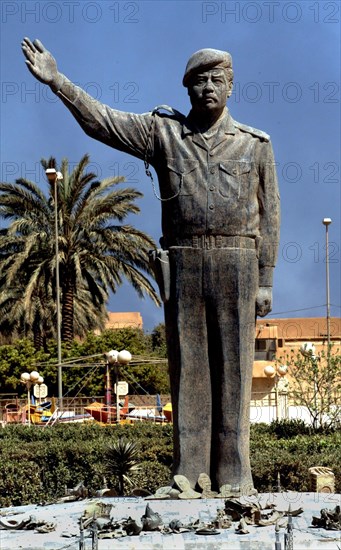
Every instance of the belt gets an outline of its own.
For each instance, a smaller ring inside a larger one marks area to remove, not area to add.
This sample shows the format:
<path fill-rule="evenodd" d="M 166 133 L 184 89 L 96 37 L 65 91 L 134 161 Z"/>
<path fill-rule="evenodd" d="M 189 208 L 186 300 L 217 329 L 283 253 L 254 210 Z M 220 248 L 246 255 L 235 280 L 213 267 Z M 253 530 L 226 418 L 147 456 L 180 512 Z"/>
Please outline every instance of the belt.
<path fill-rule="evenodd" d="M 256 238 L 237 236 L 211 235 L 194 235 L 187 237 L 180 237 L 172 240 L 168 245 L 170 247 L 187 247 L 203 249 L 232 248 L 252 249 L 256 249 Z"/>

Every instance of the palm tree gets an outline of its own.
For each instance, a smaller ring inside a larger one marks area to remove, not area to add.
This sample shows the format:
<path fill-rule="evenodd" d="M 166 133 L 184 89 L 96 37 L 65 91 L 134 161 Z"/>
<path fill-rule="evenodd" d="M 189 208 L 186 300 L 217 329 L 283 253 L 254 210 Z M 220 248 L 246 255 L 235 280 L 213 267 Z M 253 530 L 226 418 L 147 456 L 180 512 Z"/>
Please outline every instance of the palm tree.
<path fill-rule="evenodd" d="M 32 336 L 34 340 L 34 345 L 36 349 L 47 348 L 47 340 L 54 335 L 53 328 L 54 320 L 51 314 L 54 308 L 54 304 L 50 302 L 46 305 L 46 297 L 42 294 L 33 296 L 26 308 L 24 294 L 25 286 L 23 282 L 10 286 L 6 284 L 6 278 L 4 278 L 2 285 L 0 282 L 0 306 L 2 314 L 0 324 L 1 336 L 12 341 L 13 339 L 28 336 Z"/>
<path fill-rule="evenodd" d="M 109 446 L 105 454 L 105 473 L 109 478 L 114 477 L 118 477 L 118 492 L 120 496 L 124 496 L 124 489 L 125 481 L 132 485 L 131 474 L 139 471 L 141 467 L 139 464 L 139 450 L 137 444 L 124 438 L 119 438 L 116 442 Z"/>
<path fill-rule="evenodd" d="M 148 295 L 159 305 L 159 297 L 147 277 L 151 272 L 148 262 L 148 250 L 156 246 L 150 237 L 130 225 L 121 224 L 128 214 L 139 213 L 135 200 L 143 195 L 132 188 L 117 188 L 124 178 L 110 177 L 98 182 L 94 174 L 85 172 L 90 158 L 86 154 L 69 174 L 68 160 L 64 159 L 60 167 L 63 177 L 57 188 L 60 284 L 61 290 L 62 322 L 61 332 L 63 341 L 71 341 L 75 335 L 83 335 L 88 330 L 96 326 L 103 326 L 105 308 L 110 290 L 115 293 L 125 277 L 130 282 L 140 297 Z M 48 196 L 32 182 L 20 177 L 15 183 L 0 183 L 0 217 L 10 221 L 10 226 L 0 231 L 0 305 L 5 306 L 7 324 L 22 328 L 27 326 L 33 331 L 36 325 L 39 334 L 45 335 L 54 330 L 56 313 L 55 278 L 56 273 L 54 197 L 54 183 L 48 182 Z M 57 168 L 55 158 L 41 161 L 43 168 Z"/>

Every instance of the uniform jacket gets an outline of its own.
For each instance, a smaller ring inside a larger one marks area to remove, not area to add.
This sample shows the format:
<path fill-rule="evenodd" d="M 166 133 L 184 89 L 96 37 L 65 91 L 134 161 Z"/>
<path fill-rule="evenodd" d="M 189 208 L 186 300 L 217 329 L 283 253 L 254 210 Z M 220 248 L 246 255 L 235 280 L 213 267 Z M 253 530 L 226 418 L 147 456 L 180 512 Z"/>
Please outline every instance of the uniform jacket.
<path fill-rule="evenodd" d="M 161 198 L 166 199 L 162 203 L 162 231 L 166 242 L 172 243 L 185 236 L 208 235 L 242 236 L 255 238 L 259 248 L 260 286 L 272 286 L 272 271 L 276 260 L 279 238 L 279 195 L 273 153 L 269 136 L 263 132 L 234 121 L 226 108 L 218 123 L 215 135 L 209 141 L 196 129 L 192 113 L 187 117 L 179 114 L 173 115 L 155 113 L 135 114 L 115 110 L 95 100 L 63 76 L 61 84 L 56 92 L 88 135 L 114 148 L 142 159 L 148 158 L 148 162 L 154 167 L 158 176 Z"/>

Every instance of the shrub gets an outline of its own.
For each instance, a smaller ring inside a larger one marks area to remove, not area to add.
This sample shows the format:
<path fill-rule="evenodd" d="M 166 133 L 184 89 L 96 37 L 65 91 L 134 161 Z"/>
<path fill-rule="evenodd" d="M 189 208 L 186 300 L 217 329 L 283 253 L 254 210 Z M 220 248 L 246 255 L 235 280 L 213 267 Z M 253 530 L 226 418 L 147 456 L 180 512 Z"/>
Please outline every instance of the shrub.
<path fill-rule="evenodd" d="M 281 420 L 273 420 L 269 427 L 269 434 L 273 433 L 278 438 L 291 438 L 303 434 L 308 435 L 311 433 L 311 429 L 303 420 L 299 419 L 283 419 Z"/>
<path fill-rule="evenodd" d="M 155 461 L 151 462 L 150 461 L 146 461 L 141 463 L 141 468 L 139 472 L 133 476 L 132 480 L 136 487 L 140 487 L 147 490 L 153 494 L 159 488 L 163 486 L 169 486 L 171 479 L 171 472 L 170 468 L 165 465 L 159 463 Z"/>
<path fill-rule="evenodd" d="M 341 488 L 341 466 L 339 458 L 339 452 L 341 441 L 341 433 L 328 434 L 322 438 L 318 435 L 300 435 L 287 439 L 277 439 L 273 436 L 251 437 L 251 462 L 254 484 L 258 491 L 262 492 L 270 490 L 277 490 L 277 479 L 279 473 L 281 489 L 295 491 L 308 491 L 310 486 L 309 475 L 309 468 L 315 466 L 325 466 L 331 468 L 335 475 L 335 489 L 338 493 Z"/>
<path fill-rule="evenodd" d="M 9 425 L 0 431 L 0 466 L 1 470 L 0 487 L 0 506 L 20 505 L 45 501 L 52 501 L 65 494 L 65 486 L 70 488 L 83 481 L 91 496 L 102 487 L 105 474 L 105 457 L 110 447 L 121 438 L 138 445 L 141 470 L 130 475 L 133 485 L 155 492 L 158 487 L 170 484 L 172 455 L 172 426 L 140 423 L 131 425 L 109 426 L 71 424 L 55 426 L 50 429 L 42 429 L 35 427 Z M 339 459 L 339 451 L 341 444 L 341 433 L 305 434 L 293 435 L 298 423 L 290 424 L 289 430 L 278 424 L 251 426 L 251 463 L 255 486 L 259 492 L 277 489 L 277 478 L 279 473 L 282 490 L 307 491 L 310 486 L 308 468 L 314 466 L 326 466 L 332 469 L 335 475 L 337 493 L 341 491 L 341 463 Z M 283 430 L 285 437 L 278 437 Z"/>
<path fill-rule="evenodd" d="M 32 502 L 39 502 L 44 489 L 39 469 L 34 461 L 28 460 L 21 461 L 17 460 L 7 460 L 0 457 L 0 464 L 1 473 L 0 480 L 0 507 L 16 506 Z"/>

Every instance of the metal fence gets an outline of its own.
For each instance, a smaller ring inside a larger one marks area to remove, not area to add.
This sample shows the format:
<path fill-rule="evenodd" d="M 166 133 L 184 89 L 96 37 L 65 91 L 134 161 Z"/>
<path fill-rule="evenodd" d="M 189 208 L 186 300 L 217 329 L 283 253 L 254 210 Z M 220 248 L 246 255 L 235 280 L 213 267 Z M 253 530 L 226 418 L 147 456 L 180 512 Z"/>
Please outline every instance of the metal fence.
<path fill-rule="evenodd" d="M 300 419 L 309 424 L 313 421 L 307 408 L 299 404 L 289 392 L 280 392 L 272 391 L 267 394 L 254 392 L 250 404 L 250 419 L 251 423 L 269 423 L 276 419 Z M 0 399 L 0 421 L 3 425 L 8 422 L 20 422 L 25 423 L 27 420 L 25 410 L 27 407 L 27 400 L 12 396 L 11 398 L 4 398 Z M 97 396 L 91 398 L 87 397 L 67 398 L 63 398 L 63 414 L 64 418 L 84 415 L 86 407 L 95 401 L 104 403 L 104 396 Z M 134 404 L 136 409 L 142 412 L 154 411 L 156 416 L 159 412 L 156 406 L 156 396 L 129 396 L 129 403 Z M 341 392 L 333 395 L 333 405 L 334 411 L 338 410 L 341 416 Z M 161 402 L 163 406 L 170 400 L 169 396 L 161 396 Z M 140 420 L 145 420 L 144 415 L 140 414 Z M 56 399 L 56 408 L 58 404 Z"/>
<path fill-rule="evenodd" d="M 279 392 L 275 390 L 266 395 L 263 393 L 253 393 L 250 405 L 250 417 L 251 423 L 257 423 L 262 422 L 269 423 L 274 420 L 291 419 L 298 419 L 302 420 L 307 424 L 312 424 L 312 418 L 307 407 L 302 405 L 298 399 L 294 395 L 289 392 Z M 341 392 L 333 392 L 331 399 L 331 405 L 330 409 L 334 419 L 338 413 L 340 419 L 341 417 Z M 310 399 L 313 403 L 314 394 L 311 391 Z M 323 416 L 327 423 L 329 418 L 327 414 Z M 309 395 L 308 393 L 307 398 L 309 401 Z"/>

